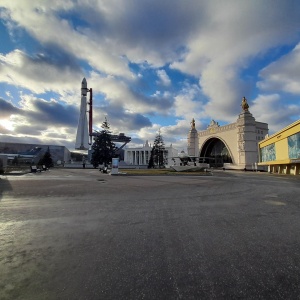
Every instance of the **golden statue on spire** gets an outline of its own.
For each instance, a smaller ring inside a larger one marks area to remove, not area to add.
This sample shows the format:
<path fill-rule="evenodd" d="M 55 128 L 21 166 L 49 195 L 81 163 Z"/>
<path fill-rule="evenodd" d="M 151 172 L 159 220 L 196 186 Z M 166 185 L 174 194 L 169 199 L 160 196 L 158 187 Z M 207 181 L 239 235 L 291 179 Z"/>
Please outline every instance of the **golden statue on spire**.
<path fill-rule="evenodd" d="M 193 117 L 191 124 L 191 129 L 195 129 L 195 121 Z"/>
<path fill-rule="evenodd" d="M 243 97 L 241 105 L 243 110 L 246 111 L 248 111 L 249 107 L 248 102 L 247 104 L 247 99 L 244 97 Z"/>

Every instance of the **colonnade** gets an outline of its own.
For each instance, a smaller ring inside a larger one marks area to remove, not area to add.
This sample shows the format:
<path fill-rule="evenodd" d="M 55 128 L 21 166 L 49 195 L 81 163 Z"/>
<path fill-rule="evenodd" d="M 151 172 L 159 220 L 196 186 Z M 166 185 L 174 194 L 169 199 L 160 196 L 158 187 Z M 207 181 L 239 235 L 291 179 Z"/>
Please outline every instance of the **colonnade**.
<path fill-rule="evenodd" d="M 148 165 L 151 153 L 151 150 L 126 150 L 125 153 L 124 161 L 128 163 L 128 164 L 137 165 Z"/>

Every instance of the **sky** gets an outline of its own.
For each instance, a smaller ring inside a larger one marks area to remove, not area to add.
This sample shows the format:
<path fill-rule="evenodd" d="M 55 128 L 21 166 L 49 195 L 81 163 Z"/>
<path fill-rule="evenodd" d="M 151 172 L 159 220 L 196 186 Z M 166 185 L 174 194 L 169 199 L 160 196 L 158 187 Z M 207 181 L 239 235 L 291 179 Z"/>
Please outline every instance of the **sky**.
<path fill-rule="evenodd" d="M 124 133 L 132 138 L 130 147 L 143 145 L 147 139 L 151 144 L 160 129 L 166 146 L 172 145 L 180 151 L 187 148 L 187 135 L 194 117 L 198 131 L 206 129 L 212 119 L 223 125 L 235 122 L 241 112 L 241 100 L 245 95 L 250 106 L 249 110 L 257 121 L 268 123 L 270 135 L 300 118 L 300 0 L 226 0 L 125 0 L 24 0 L 20 1 L 0 0 L 0 142 L 9 142 L 65 145 L 70 151 L 74 150 L 81 98 L 81 81 L 85 77 L 89 88 L 93 89 L 94 116 L 93 125 L 94 130 L 101 130 L 101 124 L 107 117 L 112 133 Z"/>

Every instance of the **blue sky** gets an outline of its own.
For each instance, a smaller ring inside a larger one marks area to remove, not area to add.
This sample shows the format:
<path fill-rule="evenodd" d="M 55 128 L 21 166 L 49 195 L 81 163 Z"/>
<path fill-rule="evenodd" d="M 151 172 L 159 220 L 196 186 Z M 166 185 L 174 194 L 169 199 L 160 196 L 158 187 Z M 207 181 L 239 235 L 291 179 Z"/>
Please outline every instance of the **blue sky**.
<path fill-rule="evenodd" d="M 94 129 L 98 130 L 106 116 L 114 133 L 123 132 L 133 138 L 131 146 L 142 145 L 147 139 L 151 143 L 160 128 L 167 147 L 171 143 L 179 150 L 186 149 L 186 139 L 191 120 L 195 117 L 197 130 L 204 130 L 213 118 L 222 125 L 236 121 L 241 109 L 240 105 L 243 95 L 248 99 L 250 110 L 257 121 L 269 123 L 270 134 L 299 119 L 300 113 L 299 97 L 300 93 L 300 1 L 247 0 L 243 1 L 159 0 L 90 0 L 74 1 L 68 0 L 38 1 L 24 0 L 20 1 L 2 0 L 0 4 L 0 141 L 64 145 L 73 151 L 79 114 L 81 80 L 86 77 L 89 88 L 93 88 L 94 98 Z"/>

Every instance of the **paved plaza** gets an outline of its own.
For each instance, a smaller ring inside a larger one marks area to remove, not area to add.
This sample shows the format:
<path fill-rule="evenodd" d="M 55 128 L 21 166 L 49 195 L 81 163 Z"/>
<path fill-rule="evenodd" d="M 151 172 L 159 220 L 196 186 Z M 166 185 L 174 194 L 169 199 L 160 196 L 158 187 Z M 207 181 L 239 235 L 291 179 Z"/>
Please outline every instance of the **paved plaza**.
<path fill-rule="evenodd" d="M 228 299 L 300 299 L 300 178 L 291 176 L 280 176 L 264 173 L 219 171 L 210 176 L 111 176 L 94 169 L 52 169 L 46 172 L 16 176 L 0 176 L 0 299 L 28 300 L 41 299 Z"/>

